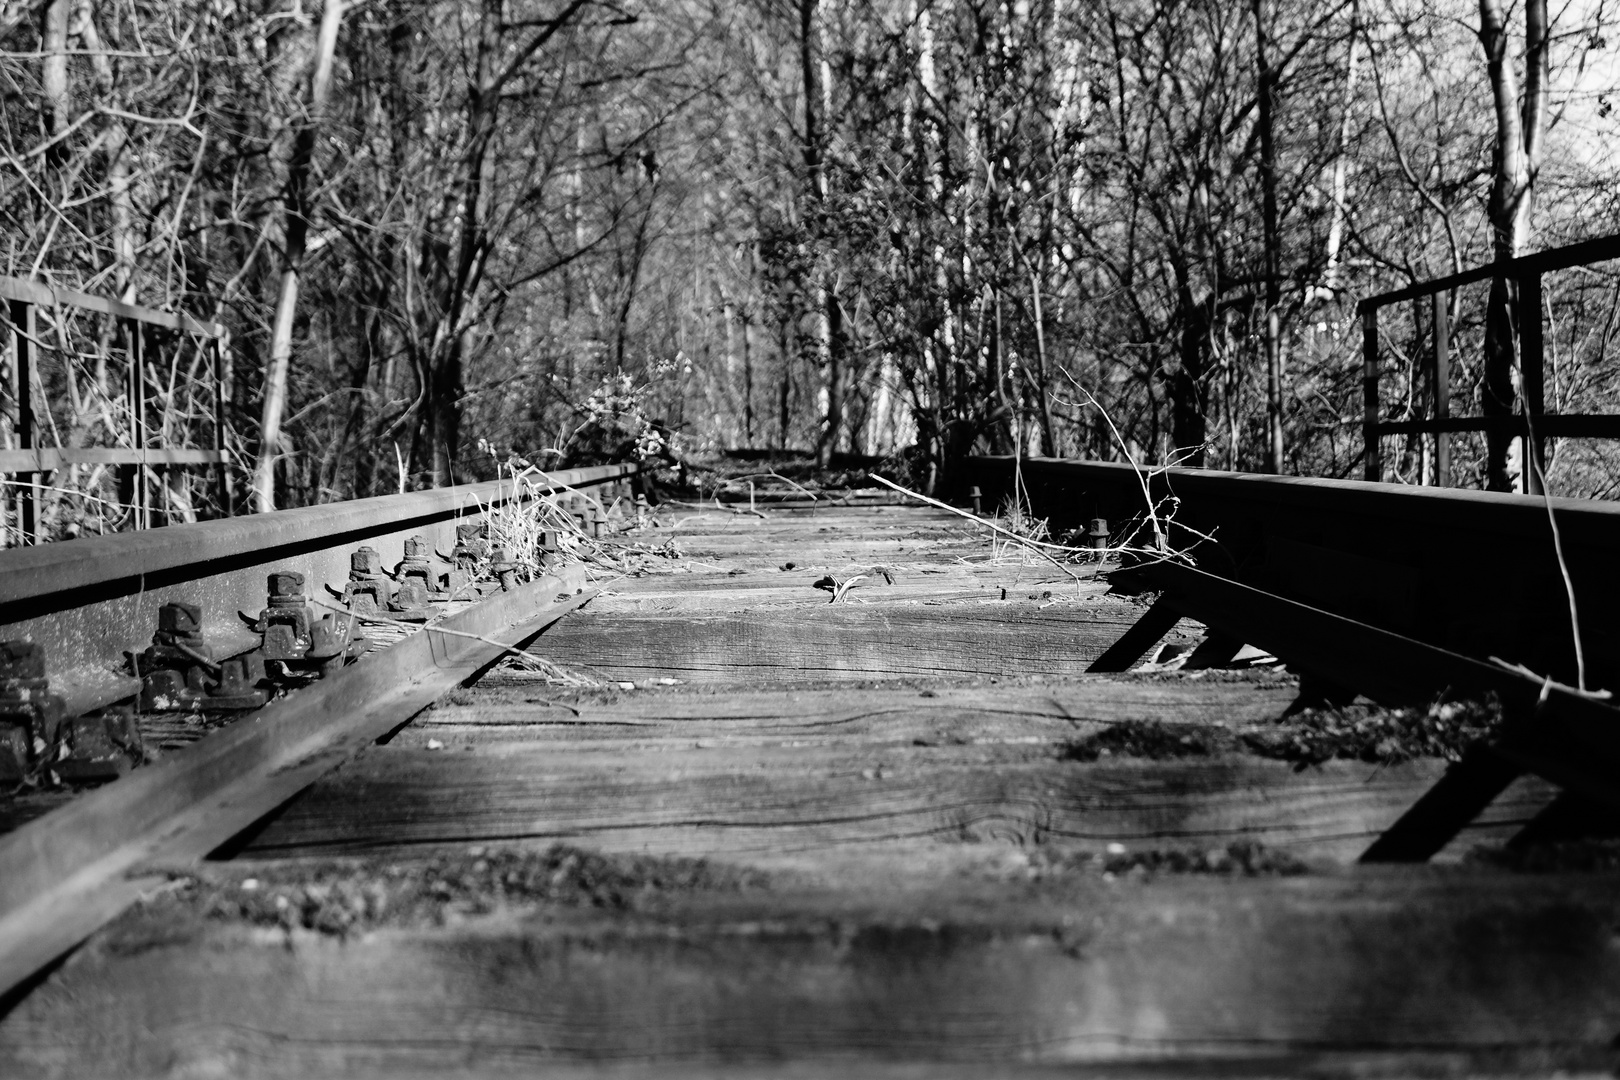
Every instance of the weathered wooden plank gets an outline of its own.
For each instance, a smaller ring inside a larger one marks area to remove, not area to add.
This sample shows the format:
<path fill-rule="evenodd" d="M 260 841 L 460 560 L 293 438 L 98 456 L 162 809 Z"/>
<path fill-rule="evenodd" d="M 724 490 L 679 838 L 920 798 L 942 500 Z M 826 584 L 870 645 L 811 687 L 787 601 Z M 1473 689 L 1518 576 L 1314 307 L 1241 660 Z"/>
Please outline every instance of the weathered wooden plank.
<path fill-rule="evenodd" d="M 1105 595 L 1110 587 L 1105 580 L 1087 579 L 1077 585 L 1072 579 L 1052 576 L 1051 568 L 980 565 L 885 564 L 893 580 L 887 580 L 868 563 L 844 562 L 824 568 L 758 571 L 735 575 L 707 573 L 651 576 L 617 582 L 594 601 L 590 609 L 597 613 L 741 611 L 770 606 L 827 606 L 831 594 L 813 584 L 830 574 L 841 580 L 861 577 L 842 601 L 856 605 L 903 602 L 1010 603 L 1088 600 Z"/>
<path fill-rule="evenodd" d="M 802 566 L 829 567 L 855 562 L 867 564 L 926 559 L 944 563 L 956 558 L 983 558 L 989 555 L 985 546 L 973 543 L 883 539 L 861 540 L 833 540 L 775 545 L 740 539 L 735 541 L 682 543 L 682 548 L 688 558 L 707 564 L 731 568 L 773 570 L 787 560 Z"/>
<path fill-rule="evenodd" d="M 259 835 L 246 852 L 257 856 L 374 853 L 490 841 L 573 842 L 615 851 L 758 859 L 791 852 L 795 857 L 905 841 L 915 844 L 999 843 L 1028 848 L 1045 843 L 1211 845 L 1250 839 L 1341 862 L 1353 859 L 1442 773 L 1444 763 L 1425 760 L 1387 768 L 1335 761 L 1300 773 L 1285 763 L 1242 756 L 1161 762 L 1119 759 L 1089 764 L 1055 760 L 1048 746 L 986 742 L 939 746 L 711 745 L 699 742 L 682 751 L 628 753 L 621 745 L 559 753 L 549 746 L 511 746 L 495 754 L 472 749 L 427 751 L 392 747 L 370 753 L 307 792 Z M 1529 785 L 1500 799 L 1473 835 L 1506 837 L 1489 826 L 1522 826 L 1552 797 L 1545 785 Z"/>
<path fill-rule="evenodd" d="M 750 531 L 806 534 L 825 528 L 858 525 L 891 528 L 923 529 L 927 528 L 986 531 L 956 515 L 927 506 L 907 505 L 903 506 L 790 507 L 773 507 L 756 514 L 737 506 L 720 509 L 712 507 L 660 507 L 655 515 L 660 528 L 720 532 Z"/>
<path fill-rule="evenodd" d="M 560 664 L 594 670 L 611 679 L 634 681 L 665 676 L 691 681 L 812 681 L 951 676 L 1078 675 L 1135 621 L 1142 608 L 1125 600 L 1098 598 L 1091 602 L 1003 609 L 991 604 L 964 609 L 902 604 L 885 605 L 823 604 L 801 610 L 690 616 L 587 612 L 547 633 L 537 651 Z"/>
<path fill-rule="evenodd" d="M 704 740 L 725 739 L 729 745 L 834 742 L 847 746 L 1004 744 L 1049 746 L 1088 735 L 1103 724 L 1128 721 L 1241 725 L 1265 722 L 1282 716 L 1297 694 L 1294 680 L 1277 675 L 1238 682 L 1171 676 L 1157 679 L 1092 677 L 979 687 L 824 689 L 762 692 L 611 691 L 561 698 L 558 691 L 529 684 L 479 685 L 476 692 L 438 704 L 394 738 L 393 747 L 421 747 L 433 739 L 454 747 L 472 743 L 490 752 L 542 743 L 556 750 L 607 748 L 625 741 L 691 746 Z"/>
<path fill-rule="evenodd" d="M 1012 901 L 956 879 L 850 897 L 784 892 L 676 902 L 650 918 L 554 911 L 544 918 L 489 917 L 444 928 L 387 929 L 344 940 L 163 916 L 95 943 L 0 1024 L 0 1072 L 13 1077 L 103 1075 L 353 1076 L 550 1074 L 623 1076 L 623 1067 L 649 1063 L 730 1064 L 796 1063 L 787 1076 L 860 1075 L 875 1062 L 910 1061 L 914 1076 L 934 1075 L 930 1063 L 999 1063 L 1096 1064 L 1162 1057 L 1229 1075 L 1292 1075 L 1301 1062 L 1275 1055 L 1351 1047 L 1362 1070 L 1381 1053 L 1431 1054 L 1420 1073 L 1469 1074 L 1511 1067 L 1528 1073 L 1606 1068 L 1620 1004 L 1620 955 L 1610 946 L 1620 910 L 1611 878 L 1561 880 L 1426 874 L 1403 878 L 1352 876 L 1279 880 L 1087 880 L 1045 884 Z"/>

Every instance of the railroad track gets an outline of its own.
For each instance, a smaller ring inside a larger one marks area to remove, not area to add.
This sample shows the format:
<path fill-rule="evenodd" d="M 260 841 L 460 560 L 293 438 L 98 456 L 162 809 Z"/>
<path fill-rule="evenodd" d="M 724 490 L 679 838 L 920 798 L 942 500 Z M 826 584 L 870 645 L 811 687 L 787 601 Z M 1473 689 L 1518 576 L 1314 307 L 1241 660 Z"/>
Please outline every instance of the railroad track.
<path fill-rule="evenodd" d="M 581 520 L 599 531 L 600 505 L 577 492 L 631 477 L 631 466 L 609 466 L 558 473 L 520 485 L 510 481 L 6 551 L 0 595 L 0 637 L 7 666 L 0 673 L 0 773 L 21 792 L 44 781 L 114 779 L 142 762 L 152 729 L 176 716 L 201 739 L 189 753 L 167 756 L 0 837 L 0 992 L 14 990 L 152 887 L 152 879 L 130 871 L 146 862 L 200 859 L 320 775 L 588 598 L 583 576 L 575 569 L 521 583 L 511 554 L 488 548 L 489 518 L 546 492 L 583 500 Z M 425 631 L 345 670 L 368 649 L 364 619 L 396 638 L 399 628 L 424 623 Z M 41 793 L 52 803 L 74 793 L 58 789 Z"/>
<path fill-rule="evenodd" d="M 1047 563 L 942 510 L 808 501 L 664 509 L 642 535 L 683 556 L 675 571 L 613 581 L 594 597 L 566 578 L 495 594 L 459 614 L 476 638 L 420 632 L 0 839 L 0 859 L 23 846 L 67 876 L 55 895 L 0 877 L 1 909 L 85 945 L 15 990 L 0 1026 L 0 1074 L 85 1075 L 1042 1075 L 1076 1065 L 1269 1075 L 1610 1069 L 1620 970 L 1611 942 L 1620 907 L 1612 872 L 1523 873 L 1548 841 L 1600 830 L 1601 737 L 1573 752 L 1521 732 L 1531 720 L 1582 740 L 1603 702 L 1528 678 L 1475 653 L 1520 663 L 1561 660 L 1526 615 L 1558 608 L 1539 591 L 1533 501 L 1408 494 L 1379 487 L 1178 474 L 1169 546 L 1211 533 L 1191 564 Z M 1104 466 L 1020 463 L 1036 512 L 1119 539 L 1139 505 L 1130 476 Z M 1423 569 L 1479 530 L 1515 543 L 1514 625 L 1448 637 L 1471 594 Z M 1561 507 L 1568 565 L 1598 605 L 1607 508 Z M 1503 713 L 1454 724 L 1446 690 L 1494 693 Z M 38 970 L 48 950 L 20 930 L 4 940 L 11 971 Z M 976 461 L 982 498 L 992 505 L 1012 481 L 1013 462 Z M 507 645 L 532 640 L 548 671 L 491 669 Z M 232 745 L 252 745 L 257 779 L 232 794 L 225 779 Z M 1399 751 L 1376 741 L 1448 724 L 1456 737 Z M 256 586 L 286 552 L 231 556 Z M 1240 644 L 1257 645 L 1293 665 L 1233 666 Z M 1407 708 L 1395 714 L 1343 700 L 1356 689 Z M 127 813 L 142 791 L 165 807 L 149 821 Z M 1366 854 L 1434 865 L 1359 866 Z M 1296 745 L 1331 734 L 1307 759 Z"/>

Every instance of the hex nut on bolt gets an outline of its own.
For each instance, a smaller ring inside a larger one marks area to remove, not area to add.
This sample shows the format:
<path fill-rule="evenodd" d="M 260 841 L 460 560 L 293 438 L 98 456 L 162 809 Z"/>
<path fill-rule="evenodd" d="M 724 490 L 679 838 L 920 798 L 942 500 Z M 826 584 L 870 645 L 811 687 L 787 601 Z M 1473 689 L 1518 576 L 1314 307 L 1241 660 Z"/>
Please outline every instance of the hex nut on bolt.
<path fill-rule="evenodd" d="M 268 576 L 268 595 L 273 600 L 303 601 L 304 574 L 294 571 L 275 571 Z"/>
<path fill-rule="evenodd" d="M 363 546 L 350 555 L 350 562 L 351 574 L 367 576 L 382 576 L 385 572 L 380 552 L 370 546 Z"/>

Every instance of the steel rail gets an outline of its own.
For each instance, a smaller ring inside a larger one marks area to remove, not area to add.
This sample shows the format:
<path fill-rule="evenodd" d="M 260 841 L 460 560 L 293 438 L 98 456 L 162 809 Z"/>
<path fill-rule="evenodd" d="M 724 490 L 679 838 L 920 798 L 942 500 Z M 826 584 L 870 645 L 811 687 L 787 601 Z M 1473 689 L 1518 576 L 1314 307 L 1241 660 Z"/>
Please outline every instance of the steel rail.
<path fill-rule="evenodd" d="M 491 482 L 52 543 L 0 552 L 0 639 L 42 643 L 53 690 L 65 696 L 72 711 L 85 712 L 133 694 L 137 684 L 127 673 L 125 654 L 145 649 L 155 628 L 158 607 L 169 601 L 185 601 L 203 608 L 203 630 L 220 655 L 250 649 L 255 640 L 238 614 L 264 608 L 266 578 L 273 569 L 303 572 L 312 595 L 324 598 L 324 586 L 340 587 L 347 577 L 349 553 L 364 543 L 378 550 L 389 567 L 401 559 L 406 538 L 424 535 L 434 551 L 449 553 L 454 545 L 454 524 L 510 502 L 518 493 L 510 481 Z M 634 478 L 638 471 L 635 465 L 617 464 L 547 473 L 533 486 L 542 491 L 589 488 Z"/>
<path fill-rule="evenodd" d="M 522 647 L 558 618 L 591 599 L 578 568 L 485 600 L 202 739 L 198 743 L 76 800 L 0 838 L 0 1000 L 134 902 L 162 885 L 165 873 L 202 859 L 337 765 L 405 722 L 454 686 L 471 680 L 513 648 Z"/>
<path fill-rule="evenodd" d="M 1360 692 L 1389 705 L 1423 705 L 1444 696 L 1495 695 L 1505 716 L 1490 742 L 1477 744 L 1362 856 L 1366 861 L 1421 861 L 1436 853 L 1521 773 L 1533 772 L 1565 789 L 1557 806 L 1620 808 L 1620 710 L 1584 690 L 1620 686 L 1620 658 L 1605 618 L 1620 594 L 1614 554 L 1620 547 L 1620 504 L 1380 484 L 1174 469 L 1145 473 L 1118 463 L 978 458 L 970 461 L 971 475 L 1000 498 L 1020 487 L 1035 514 L 1066 520 L 1078 512 L 1135 515 L 1138 523 L 1113 539 L 1136 537 L 1146 547 L 1115 580 L 1159 591 L 1160 596 L 1091 670 L 1125 671 L 1160 639 L 1179 615 L 1198 619 L 1211 629 L 1203 648 L 1229 656 L 1244 642 L 1269 650 L 1299 671 L 1304 698 Z M 1586 687 L 1575 687 L 1571 602 L 1588 616 L 1579 631 L 1587 652 Z M 1161 523 L 1156 535 L 1142 535 L 1140 524 L 1150 500 Z M 1556 557 L 1550 518 L 1559 524 L 1562 558 Z"/>
<path fill-rule="evenodd" d="M 1174 468 L 1141 472 L 1126 463 L 978 456 L 968 461 L 968 478 L 982 489 L 987 505 L 1001 505 L 1012 493 L 1016 473 L 1036 515 L 1050 519 L 1055 531 L 1105 518 L 1113 529 L 1113 543 L 1130 540 L 1133 530 L 1145 530 L 1144 482 L 1158 507 L 1170 548 L 1190 552 L 1201 567 L 1478 659 L 1496 655 L 1574 684 L 1573 635 L 1564 572 L 1574 584 L 1592 686 L 1620 689 L 1620 655 L 1605 616 L 1620 602 L 1620 504 L 1540 496 Z M 1561 565 L 1552 541 L 1549 513 L 1556 519 L 1565 556 Z M 1136 544 L 1152 543 L 1148 531 L 1136 531 Z"/>
<path fill-rule="evenodd" d="M 1498 540 L 1502 531 L 1514 536 L 1543 537 L 1547 531 L 1547 502 L 1554 508 L 1566 538 L 1620 545 L 1620 503 L 1472 490 L 1173 467 L 1141 469 L 1128 463 L 1035 457 L 985 456 L 969 458 L 969 476 L 976 484 L 992 483 L 998 499 L 1010 496 L 1014 469 L 1021 472 L 1030 497 L 1096 498 L 1112 504 L 1129 503 L 1132 514 L 1144 510 L 1143 483 L 1146 479 L 1157 496 L 1172 495 L 1206 509 L 1217 503 L 1237 503 L 1247 512 L 1266 507 L 1346 514 L 1359 521 L 1435 525 L 1461 532 L 1487 530 Z M 1038 507 L 1078 521 L 1083 517 L 1073 505 Z"/>

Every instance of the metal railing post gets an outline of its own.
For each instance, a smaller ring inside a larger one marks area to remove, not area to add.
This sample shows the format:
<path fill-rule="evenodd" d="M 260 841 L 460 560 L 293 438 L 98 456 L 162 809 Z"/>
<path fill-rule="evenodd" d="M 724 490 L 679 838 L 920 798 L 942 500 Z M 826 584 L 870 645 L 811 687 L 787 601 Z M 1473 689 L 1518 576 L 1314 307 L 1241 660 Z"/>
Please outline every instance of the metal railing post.
<path fill-rule="evenodd" d="M 224 455 L 226 447 L 226 368 L 229 362 L 229 338 L 224 336 L 211 339 L 214 392 L 214 448 L 221 456 L 215 467 L 219 502 L 223 516 L 234 516 L 234 496 L 229 467 Z"/>
<path fill-rule="evenodd" d="M 1369 308 L 1363 314 L 1363 391 L 1364 479 L 1373 482 L 1381 481 L 1381 464 L 1379 440 L 1379 360 L 1378 317 L 1377 308 Z"/>
<path fill-rule="evenodd" d="M 129 397 L 131 413 L 131 437 L 135 450 L 145 450 L 147 445 L 145 416 L 146 394 L 143 349 L 143 329 L 140 323 L 132 320 L 122 320 L 127 342 L 130 373 L 129 384 Z M 138 463 L 132 466 L 132 503 L 135 529 L 149 528 L 145 466 Z"/>
<path fill-rule="evenodd" d="M 33 368 L 36 362 L 37 323 L 34 305 L 25 301 L 11 300 L 7 311 L 12 325 L 16 381 L 17 431 L 19 450 L 37 450 L 32 397 Z M 18 526 L 25 543 L 37 543 L 39 539 L 37 515 L 38 472 L 23 473 L 18 492 Z"/>
<path fill-rule="evenodd" d="M 1434 417 L 1438 422 L 1449 418 L 1449 383 L 1450 371 L 1449 342 L 1449 292 L 1444 290 L 1434 294 L 1432 312 Z M 1449 487 L 1451 483 L 1449 433 L 1438 430 L 1435 434 L 1435 486 Z"/>

